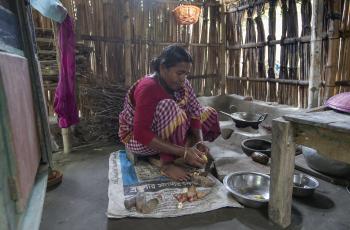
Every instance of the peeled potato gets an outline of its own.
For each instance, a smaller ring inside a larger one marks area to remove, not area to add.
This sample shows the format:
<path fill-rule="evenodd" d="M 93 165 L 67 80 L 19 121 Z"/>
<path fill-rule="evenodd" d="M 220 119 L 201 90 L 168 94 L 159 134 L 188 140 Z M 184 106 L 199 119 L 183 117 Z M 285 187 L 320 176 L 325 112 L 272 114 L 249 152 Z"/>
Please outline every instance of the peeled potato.
<path fill-rule="evenodd" d="M 202 158 L 205 162 L 208 162 L 208 159 L 206 155 L 204 154 L 203 153 Z"/>

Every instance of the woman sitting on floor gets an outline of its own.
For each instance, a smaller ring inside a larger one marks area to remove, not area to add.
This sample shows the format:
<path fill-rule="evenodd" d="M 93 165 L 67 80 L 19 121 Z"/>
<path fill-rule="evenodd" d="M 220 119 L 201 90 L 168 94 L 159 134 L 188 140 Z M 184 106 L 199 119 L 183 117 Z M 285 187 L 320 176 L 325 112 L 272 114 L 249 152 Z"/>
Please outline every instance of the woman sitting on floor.
<path fill-rule="evenodd" d="M 187 78 L 192 64 L 192 56 L 183 48 L 176 45 L 172 45 L 165 48 L 159 57 L 153 60 L 151 66 L 155 73 L 146 76 L 135 83 L 129 90 L 126 97 L 123 110 L 119 116 L 119 136 L 121 140 L 125 145 L 127 152 L 139 156 L 159 155 L 161 164 L 161 172 L 175 180 L 184 181 L 190 178 L 189 173 L 181 167 L 172 163 L 175 159 L 181 157 L 185 163 L 197 167 L 203 167 L 206 162 L 201 155 L 205 154 L 209 154 L 209 148 L 201 141 L 213 141 L 220 135 L 220 131 L 217 112 L 213 108 L 207 107 L 201 107 Z M 196 143 L 197 148 L 194 148 L 194 143 Z M 191 142 L 189 136 L 193 137 Z"/>

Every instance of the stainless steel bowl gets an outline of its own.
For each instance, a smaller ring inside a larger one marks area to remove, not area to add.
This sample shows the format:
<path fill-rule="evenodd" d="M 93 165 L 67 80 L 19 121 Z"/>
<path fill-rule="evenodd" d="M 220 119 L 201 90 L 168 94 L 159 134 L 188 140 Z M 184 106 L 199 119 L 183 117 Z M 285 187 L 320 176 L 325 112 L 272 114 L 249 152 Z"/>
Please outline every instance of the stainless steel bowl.
<path fill-rule="evenodd" d="M 303 197 L 311 196 L 314 193 L 315 189 L 319 186 L 319 182 L 314 178 L 308 175 L 301 173 L 295 173 L 293 179 L 293 194 L 294 196 Z"/>
<path fill-rule="evenodd" d="M 237 173 L 232 173 L 225 176 L 223 182 L 227 190 L 231 192 L 232 194 L 239 202 L 248 207 L 257 208 L 264 206 L 268 203 L 269 199 L 269 192 L 270 176 L 261 173 L 251 172 L 235 172 Z"/>

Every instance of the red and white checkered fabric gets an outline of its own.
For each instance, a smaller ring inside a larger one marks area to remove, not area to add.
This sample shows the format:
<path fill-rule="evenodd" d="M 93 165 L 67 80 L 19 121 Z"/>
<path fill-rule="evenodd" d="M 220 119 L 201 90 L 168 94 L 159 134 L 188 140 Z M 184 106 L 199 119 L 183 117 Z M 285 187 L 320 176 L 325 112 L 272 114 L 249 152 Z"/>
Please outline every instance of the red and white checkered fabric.
<path fill-rule="evenodd" d="M 188 80 L 186 80 L 185 86 L 175 93 L 175 100 L 171 99 L 165 99 L 160 101 L 157 105 L 152 124 L 152 130 L 157 136 L 174 144 L 182 146 L 185 144 L 186 136 L 190 127 L 190 123 L 192 118 L 201 120 L 202 129 L 204 140 L 213 141 L 220 135 L 220 131 L 217 112 L 213 108 L 207 107 L 201 107 Z M 160 153 L 140 143 L 134 139 L 133 132 L 133 127 L 134 109 L 131 98 L 140 79 L 129 90 L 124 103 L 124 109 L 119 116 L 119 137 L 129 151 L 134 154 L 146 156 L 159 154 Z"/>

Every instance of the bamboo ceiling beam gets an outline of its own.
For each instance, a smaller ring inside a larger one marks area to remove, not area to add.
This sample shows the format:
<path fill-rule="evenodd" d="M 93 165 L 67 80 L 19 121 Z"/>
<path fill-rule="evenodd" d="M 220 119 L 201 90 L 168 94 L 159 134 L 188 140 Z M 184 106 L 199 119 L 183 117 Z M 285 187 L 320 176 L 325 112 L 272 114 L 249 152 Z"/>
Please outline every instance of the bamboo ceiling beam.
<path fill-rule="evenodd" d="M 322 77 L 322 53 L 321 55 L 322 47 L 322 37 L 321 39 L 323 25 L 324 7 L 324 0 L 313 0 L 312 9 L 311 32 L 311 65 L 309 81 L 308 108 L 313 108 L 318 106 L 320 102 L 319 99 Z"/>

